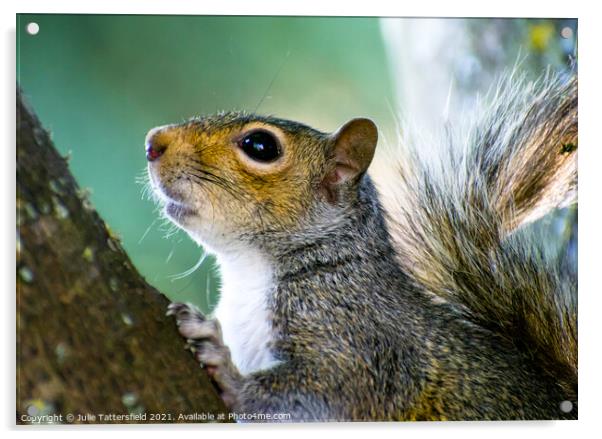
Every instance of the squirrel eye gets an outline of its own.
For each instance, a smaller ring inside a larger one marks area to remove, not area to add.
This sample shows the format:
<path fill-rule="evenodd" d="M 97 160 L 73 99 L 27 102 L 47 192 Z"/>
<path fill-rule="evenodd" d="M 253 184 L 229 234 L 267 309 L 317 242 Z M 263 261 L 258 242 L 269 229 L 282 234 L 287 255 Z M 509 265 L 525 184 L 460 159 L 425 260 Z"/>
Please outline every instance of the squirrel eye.
<path fill-rule="evenodd" d="M 239 141 L 239 146 L 250 158 L 259 162 L 270 162 L 276 160 L 281 154 L 279 143 L 273 135 L 265 131 L 256 131 L 247 135 Z"/>

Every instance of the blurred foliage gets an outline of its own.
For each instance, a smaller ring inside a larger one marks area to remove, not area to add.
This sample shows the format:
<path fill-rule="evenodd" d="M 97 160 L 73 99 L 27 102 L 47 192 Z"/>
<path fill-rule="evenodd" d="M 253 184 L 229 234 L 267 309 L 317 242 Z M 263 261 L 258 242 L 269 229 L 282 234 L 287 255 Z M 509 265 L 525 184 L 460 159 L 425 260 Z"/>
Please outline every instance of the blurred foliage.
<path fill-rule="evenodd" d="M 554 33 L 554 27 L 551 23 L 547 22 L 548 23 L 542 23 L 534 24 L 530 27 L 529 31 L 530 39 L 530 44 L 532 48 L 536 51 L 541 52 L 545 51 L 548 47 Z"/>
<path fill-rule="evenodd" d="M 391 107 L 398 107 L 427 126 L 438 127 L 438 115 L 445 105 L 450 81 L 454 81 L 458 107 L 489 87 L 497 75 L 518 63 L 522 69 L 539 76 L 546 66 L 565 72 L 576 52 L 577 20 L 511 19 L 394 19 L 362 18 L 79 15 L 42 15 L 20 14 L 17 21 L 17 79 L 62 153 L 71 157 L 71 169 L 82 187 L 91 189 L 91 201 L 121 239 L 136 266 L 149 281 L 174 300 L 192 301 L 207 311 L 215 304 L 219 277 L 209 257 L 199 269 L 181 279 L 172 278 L 196 265 L 203 252 L 184 234 L 160 220 L 152 202 L 142 198 L 142 186 L 134 181 L 146 172 L 142 141 L 149 128 L 224 109 L 242 109 L 301 121 L 330 132 L 349 118 L 360 116 L 373 117 L 389 143 L 395 138 L 396 118 Z M 28 35 L 24 29 L 29 21 L 40 24 L 39 35 Z"/>
<path fill-rule="evenodd" d="M 397 19 L 385 18 L 381 20 L 384 39 L 396 94 L 397 111 L 401 116 L 409 119 L 430 130 L 440 130 L 444 122 L 459 122 L 454 117 L 462 117 L 473 108 L 478 95 L 483 97 L 500 76 L 514 69 L 532 79 L 536 79 L 548 70 L 567 76 L 576 60 L 577 21 L 572 19 Z"/>
<path fill-rule="evenodd" d="M 571 19 L 505 19 L 485 20 L 469 20 L 469 29 L 474 55 L 479 59 L 484 70 L 494 74 L 499 71 L 516 65 L 523 71 L 530 73 L 534 78 L 540 75 L 548 68 L 558 72 L 567 72 L 576 59 L 576 50 L 577 20 Z"/>

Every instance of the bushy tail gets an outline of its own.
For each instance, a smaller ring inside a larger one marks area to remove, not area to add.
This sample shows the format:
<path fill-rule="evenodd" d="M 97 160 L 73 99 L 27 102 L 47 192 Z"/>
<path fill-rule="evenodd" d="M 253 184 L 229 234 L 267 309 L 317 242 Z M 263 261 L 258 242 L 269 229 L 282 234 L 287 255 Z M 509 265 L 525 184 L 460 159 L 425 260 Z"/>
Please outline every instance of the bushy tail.
<path fill-rule="evenodd" d="M 556 208 L 576 202 L 577 176 L 577 81 L 548 78 L 533 83 L 511 76 L 500 82 L 497 92 L 473 129 L 463 137 L 450 140 L 436 161 L 420 159 L 415 147 L 405 147 L 398 171 L 402 184 L 396 188 L 395 211 L 390 211 L 390 224 L 399 249 L 400 261 L 413 278 L 438 297 L 461 306 L 480 324 L 508 338 L 539 363 L 545 372 L 555 377 L 570 396 L 577 393 L 577 352 L 576 279 L 561 261 L 547 258 L 540 242 L 526 225 Z"/>

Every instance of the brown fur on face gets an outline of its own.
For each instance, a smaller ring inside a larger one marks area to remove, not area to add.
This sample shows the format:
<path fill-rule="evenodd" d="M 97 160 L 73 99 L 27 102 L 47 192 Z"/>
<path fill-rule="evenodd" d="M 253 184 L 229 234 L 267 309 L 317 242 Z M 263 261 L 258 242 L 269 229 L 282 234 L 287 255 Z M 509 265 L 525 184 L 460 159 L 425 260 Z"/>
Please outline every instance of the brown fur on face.
<path fill-rule="evenodd" d="M 167 215 L 198 239 L 211 242 L 215 235 L 241 236 L 247 233 L 295 230 L 308 215 L 312 204 L 318 201 L 316 190 L 327 170 L 330 140 L 328 136 L 303 125 L 276 119 L 253 117 L 235 113 L 227 113 L 216 116 L 194 119 L 182 124 L 156 128 L 149 133 L 147 141 L 165 146 L 166 150 L 160 159 L 149 163 L 149 171 L 153 184 L 164 199 Z M 260 163 L 247 156 L 237 142 L 248 133 L 259 128 L 273 134 L 280 143 L 282 155 L 272 163 Z"/>
<path fill-rule="evenodd" d="M 149 171 L 154 188 L 165 203 L 165 213 L 196 239 L 211 247 L 224 245 L 228 241 L 280 233 L 290 234 L 307 232 L 354 201 L 357 190 L 358 177 L 365 172 L 372 159 L 377 139 L 376 127 L 368 119 L 353 119 L 332 135 L 323 133 L 299 123 L 269 117 L 253 116 L 242 113 L 223 113 L 213 116 L 193 119 L 185 123 L 155 128 L 148 133 L 146 143 L 164 151 L 159 159 L 149 162 Z M 247 155 L 240 146 L 240 141 L 250 133 L 259 130 L 270 133 L 279 143 L 281 154 L 276 160 L 266 163 L 255 160 Z"/>

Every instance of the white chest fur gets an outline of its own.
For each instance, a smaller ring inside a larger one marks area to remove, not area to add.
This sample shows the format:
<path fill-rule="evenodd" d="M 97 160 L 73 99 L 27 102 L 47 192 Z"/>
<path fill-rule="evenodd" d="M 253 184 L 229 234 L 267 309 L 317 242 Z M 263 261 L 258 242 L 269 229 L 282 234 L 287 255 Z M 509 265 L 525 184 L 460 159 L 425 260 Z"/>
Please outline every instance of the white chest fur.
<path fill-rule="evenodd" d="M 224 342 L 230 349 L 233 361 L 244 375 L 255 371 L 272 367 L 276 362 L 269 348 L 273 338 L 270 315 L 267 306 L 268 297 L 274 292 L 273 271 L 271 264 L 256 250 L 243 249 L 236 252 L 217 255 L 222 275 L 222 286 L 219 302 L 214 314 L 220 322 L 223 333 Z"/>

